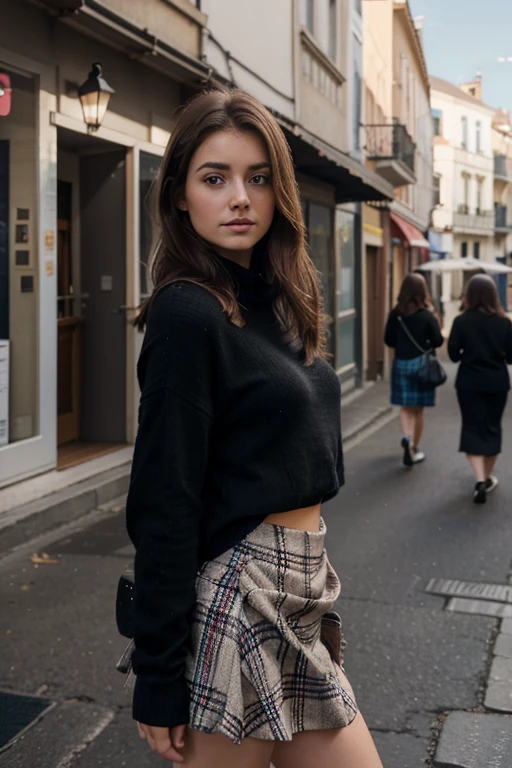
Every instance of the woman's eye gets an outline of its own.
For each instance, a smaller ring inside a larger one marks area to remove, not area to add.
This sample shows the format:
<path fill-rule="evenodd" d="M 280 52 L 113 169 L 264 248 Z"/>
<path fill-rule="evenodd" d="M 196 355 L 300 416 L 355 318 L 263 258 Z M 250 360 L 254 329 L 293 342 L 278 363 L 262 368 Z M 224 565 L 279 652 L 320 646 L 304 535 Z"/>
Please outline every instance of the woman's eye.
<path fill-rule="evenodd" d="M 216 175 L 211 175 L 213 176 L 210 176 L 205 179 L 206 183 L 212 186 L 217 186 L 220 182 L 221 184 L 222 180 L 220 176 Z"/>
<path fill-rule="evenodd" d="M 265 175 L 261 174 L 258 174 L 252 178 L 252 183 L 254 183 L 258 185 L 261 185 L 265 184 L 269 182 L 269 177 Z"/>

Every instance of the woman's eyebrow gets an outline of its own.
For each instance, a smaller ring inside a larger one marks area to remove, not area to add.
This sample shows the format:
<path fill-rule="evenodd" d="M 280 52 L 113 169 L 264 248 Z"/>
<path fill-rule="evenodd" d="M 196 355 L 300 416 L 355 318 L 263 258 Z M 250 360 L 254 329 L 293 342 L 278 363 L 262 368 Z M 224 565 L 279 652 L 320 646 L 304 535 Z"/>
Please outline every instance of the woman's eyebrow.
<path fill-rule="evenodd" d="M 232 168 L 229 164 L 217 162 L 204 162 L 196 171 L 196 173 L 206 168 L 214 170 L 229 170 Z M 259 163 L 253 164 L 249 166 L 249 171 L 255 171 L 265 169 L 270 169 L 270 163 L 265 161 Z"/>

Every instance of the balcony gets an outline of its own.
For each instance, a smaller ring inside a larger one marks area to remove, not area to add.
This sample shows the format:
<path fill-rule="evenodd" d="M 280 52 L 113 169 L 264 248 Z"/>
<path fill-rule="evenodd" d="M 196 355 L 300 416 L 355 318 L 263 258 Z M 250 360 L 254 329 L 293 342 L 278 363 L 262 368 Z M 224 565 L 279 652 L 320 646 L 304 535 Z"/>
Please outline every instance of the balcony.
<path fill-rule="evenodd" d="M 512 223 L 507 223 L 508 219 L 508 213 L 507 206 L 495 203 L 495 232 L 499 234 L 507 234 L 512 231 Z"/>
<path fill-rule="evenodd" d="M 416 180 L 415 169 L 415 154 L 416 146 L 407 131 L 404 125 L 398 124 L 365 125 L 366 137 L 366 150 L 367 158 L 375 162 L 375 171 L 396 188 L 410 184 L 414 184 Z"/>
<path fill-rule="evenodd" d="M 512 183 L 512 159 L 502 154 L 494 155 L 494 176 L 499 179 L 506 182 Z"/>
<path fill-rule="evenodd" d="M 495 224 L 495 216 L 493 211 L 488 211 L 478 210 L 470 212 L 469 206 L 465 204 L 460 204 L 454 216 L 453 229 L 454 233 L 485 235 L 490 235 L 494 232 Z"/>

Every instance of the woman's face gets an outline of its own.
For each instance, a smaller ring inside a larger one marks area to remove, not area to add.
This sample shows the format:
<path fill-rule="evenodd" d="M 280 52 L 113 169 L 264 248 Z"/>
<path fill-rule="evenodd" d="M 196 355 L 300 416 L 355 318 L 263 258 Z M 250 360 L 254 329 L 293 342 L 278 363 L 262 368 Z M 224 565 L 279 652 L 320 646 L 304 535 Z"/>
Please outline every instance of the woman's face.
<path fill-rule="evenodd" d="M 188 211 L 192 226 L 199 236 L 212 245 L 217 253 L 248 268 L 253 247 L 269 231 L 275 208 L 275 198 L 272 185 L 270 159 L 264 143 L 256 133 L 228 131 L 215 132 L 201 144 L 192 157 L 189 165 L 184 196 L 178 205 L 180 209 Z"/>

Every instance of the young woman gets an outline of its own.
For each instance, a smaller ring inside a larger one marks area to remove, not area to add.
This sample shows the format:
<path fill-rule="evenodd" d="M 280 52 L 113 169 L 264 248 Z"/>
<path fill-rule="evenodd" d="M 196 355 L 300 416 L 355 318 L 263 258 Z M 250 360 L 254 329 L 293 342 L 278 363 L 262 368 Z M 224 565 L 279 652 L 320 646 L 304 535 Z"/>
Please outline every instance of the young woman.
<path fill-rule="evenodd" d="M 269 112 L 248 94 L 236 91 L 205 93 L 194 99 L 180 115 L 164 158 L 157 187 L 159 236 L 152 272 L 155 289 L 139 320 L 146 333 L 138 367 L 142 395 L 127 512 L 128 531 L 136 548 L 135 648 L 132 662 L 136 676 L 133 711 L 141 736 L 165 758 L 190 768 L 268 768 L 309 768 L 313 765 L 338 765 L 344 768 L 381 768 L 381 763 L 341 666 L 341 628 L 338 615 L 330 613 L 339 593 L 339 581 L 326 556 L 320 504 L 336 495 L 344 480 L 340 428 L 340 386 L 336 375 L 323 356 L 325 339 L 318 276 L 305 248 L 303 219 L 290 153 L 282 132 Z"/>
<path fill-rule="evenodd" d="M 414 379 L 414 374 L 418 371 L 422 358 L 420 348 L 426 351 L 440 347 L 444 340 L 437 320 L 434 314 L 427 285 L 422 275 L 413 272 L 406 276 L 402 284 L 397 304 L 388 317 L 385 333 L 385 344 L 396 350 L 392 371 L 391 394 L 391 404 L 401 406 L 400 421 L 402 433 L 403 463 L 409 468 L 425 459 L 425 454 L 418 449 L 424 428 L 424 408 L 435 406 L 435 389 L 424 387 Z"/>
<path fill-rule="evenodd" d="M 473 496 L 475 503 L 482 504 L 486 502 L 488 493 L 496 488 L 498 481 L 492 474 L 501 446 L 502 433 L 501 422 L 507 400 L 510 383 L 507 365 L 512 363 L 512 324 L 503 311 L 494 280 L 487 275 L 476 275 L 468 282 L 463 306 L 465 312 L 455 319 L 449 339 L 448 350 L 451 361 L 460 363 L 456 382 L 457 394 L 462 417 L 460 451 L 465 453 L 477 481 Z"/>

